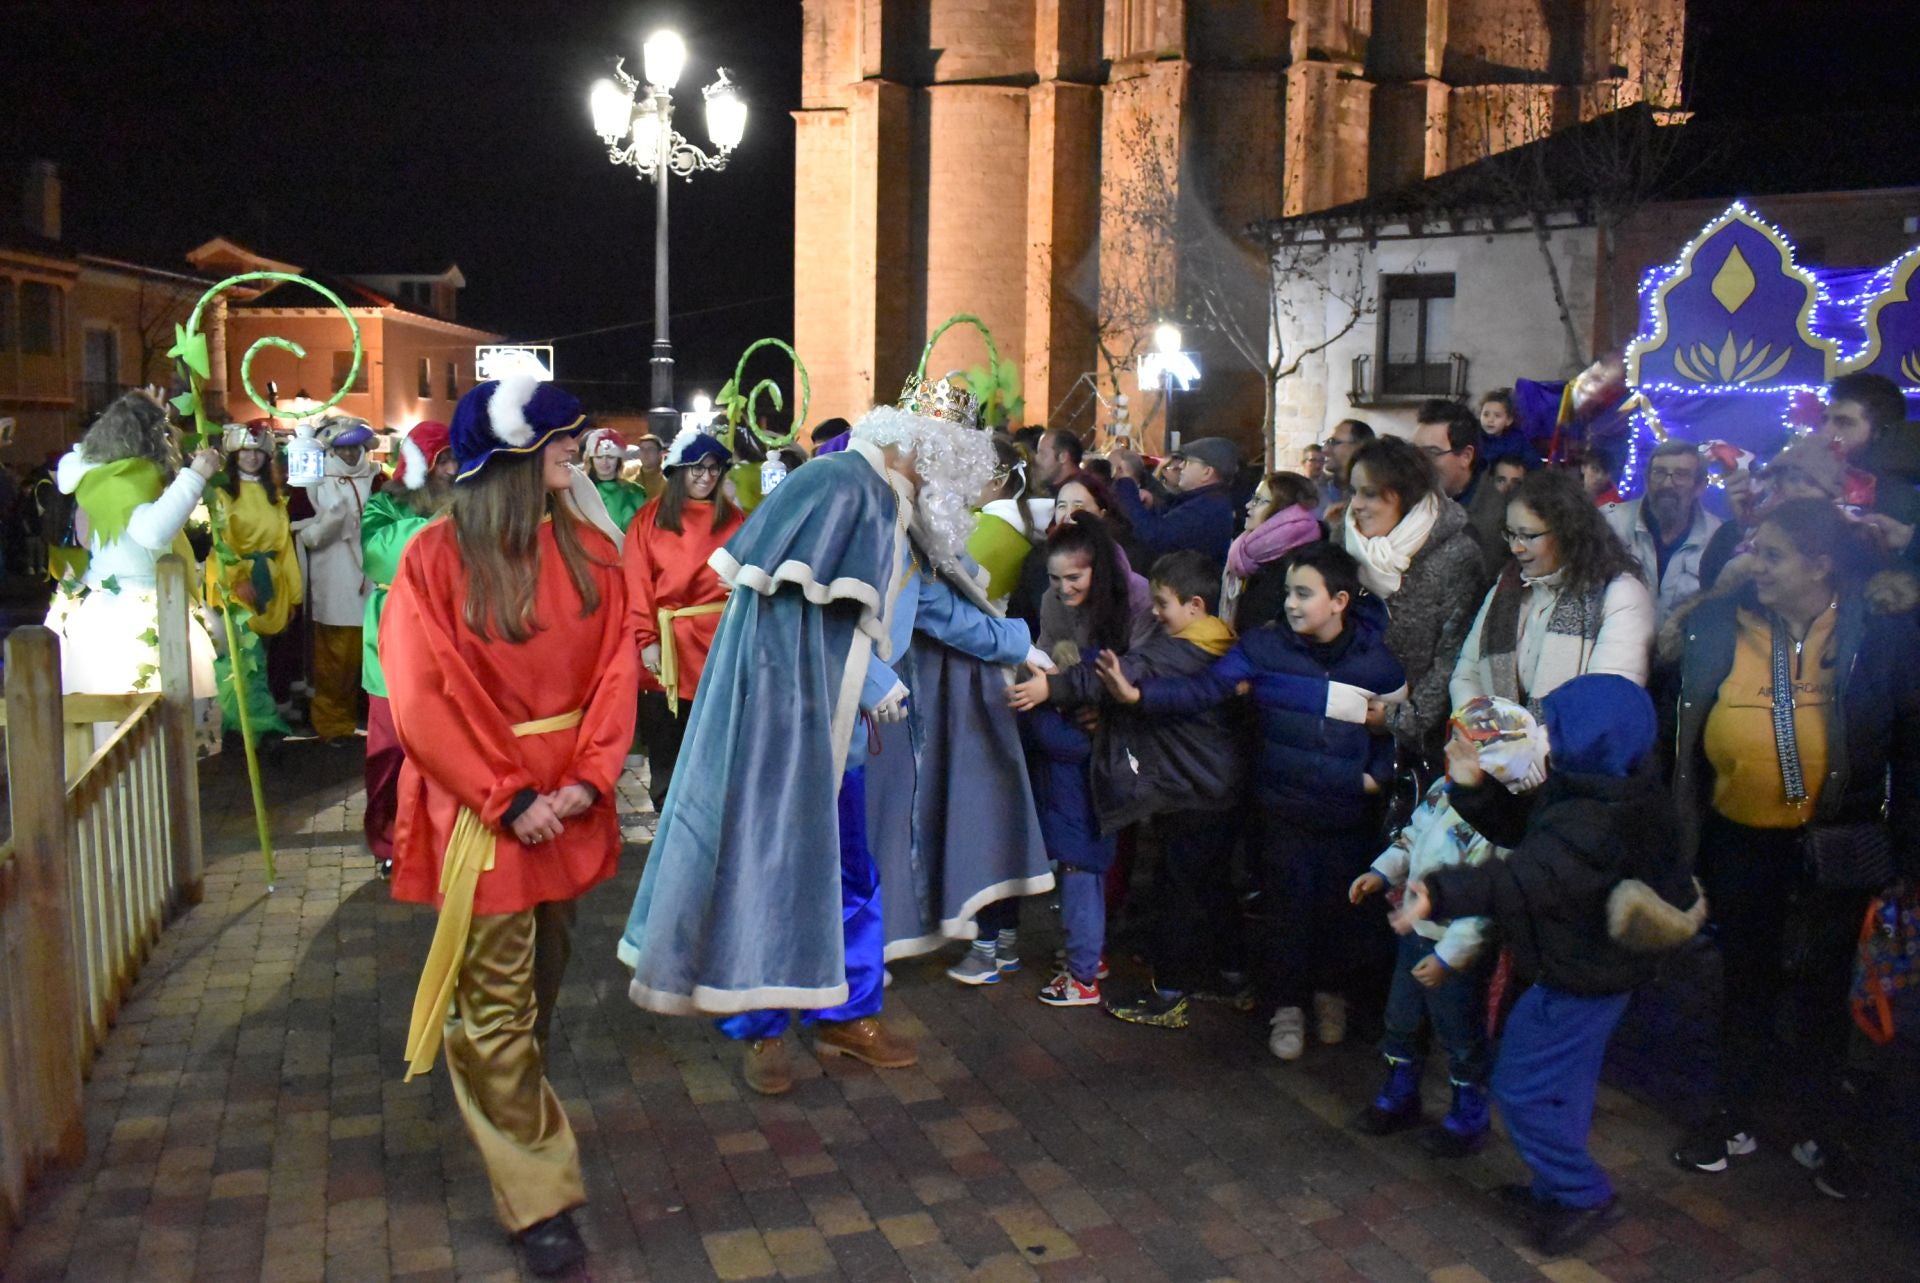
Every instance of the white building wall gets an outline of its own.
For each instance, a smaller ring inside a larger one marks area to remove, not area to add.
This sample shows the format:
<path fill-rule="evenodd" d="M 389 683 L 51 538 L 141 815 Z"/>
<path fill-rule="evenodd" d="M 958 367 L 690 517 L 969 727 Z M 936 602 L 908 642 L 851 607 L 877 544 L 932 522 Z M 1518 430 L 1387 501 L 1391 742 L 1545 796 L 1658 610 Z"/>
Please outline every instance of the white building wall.
<path fill-rule="evenodd" d="M 1327 438 L 1336 422 L 1349 417 L 1366 421 L 1378 431 L 1410 436 L 1419 397 L 1391 398 L 1359 407 L 1350 404 L 1352 358 L 1364 354 L 1380 360 L 1379 280 L 1382 276 L 1417 273 L 1452 273 L 1455 278 L 1452 348 L 1468 358 L 1467 378 L 1471 397 L 1522 378 L 1546 380 L 1570 377 L 1584 361 L 1569 368 L 1567 342 L 1539 245 L 1530 228 L 1367 242 L 1356 239 L 1301 251 L 1281 247 L 1275 261 L 1275 288 L 1279 295 L 1277 339 L 1285 353 L 1315 346 L 1346 324 L 1354 280 L 1365 283 L 1368 309 L 1344 335 L 1303 361 L 1297 373 L 1277 384 L 1275 461 L 1280 468 L 1297 467 L 1304 446 Z M 1549 242 L 1570 302 L 1574 326 L 1584 349 L 1593 331 L 1596 243 L 1593 228 L 1555 228 Z"/>

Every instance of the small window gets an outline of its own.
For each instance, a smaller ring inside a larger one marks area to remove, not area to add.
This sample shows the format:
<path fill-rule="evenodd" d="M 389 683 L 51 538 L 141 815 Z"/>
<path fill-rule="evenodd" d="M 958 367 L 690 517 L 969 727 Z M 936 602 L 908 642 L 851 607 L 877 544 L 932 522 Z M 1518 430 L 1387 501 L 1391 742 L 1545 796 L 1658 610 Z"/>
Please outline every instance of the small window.
<path fill-rule="evenodd" d="M 456 363 L 448 360 L 445 364 L 445 396 L 447 400 L 457 401 L 459 397 L 458 380 L 458 368 Z"/>
<path fill-rule="evenodd" d="M 27 356 L 55 356 L 60 354 L 60 294 L 56 288 L 44 282 L 26 281 L 20 287 L 19 350 Z"/>
<path fill-rule="evenodd" d="M 333 387 L 337 389 L 346 379 L 353 362 L 354 354 L 351 350 L 337 351 L 333 354 Z M 368 389 L 368 369 L 369 361 L 363 357 L 358 371 L 351 386 L 348 390 L 355 393 L 365 393 Z"/>
<path fill-rule="evenodd" d="M 15 349 L 16 341 L 15 312 L 15 283 L 9 278 L 0 278 L 0 352 L 10 352 Z"/>
<path fill-rule="evenodd" d="M 1451 319 L 1454 304 L 1455 278 L 1452 274 L 1389 275 L 1382 279 L 1381 393 L 1393 395 L 1447 395 L 1452 385 L 1450 356 L 1452 352 Z"/>
<path fill-rule="evenodd" d="M 431 399 L 433 395 L 432 378 L 432 363 L 430 359 L 422 356 L 419 360 L 418 373 L 418 395 L 420 399 Z"/>

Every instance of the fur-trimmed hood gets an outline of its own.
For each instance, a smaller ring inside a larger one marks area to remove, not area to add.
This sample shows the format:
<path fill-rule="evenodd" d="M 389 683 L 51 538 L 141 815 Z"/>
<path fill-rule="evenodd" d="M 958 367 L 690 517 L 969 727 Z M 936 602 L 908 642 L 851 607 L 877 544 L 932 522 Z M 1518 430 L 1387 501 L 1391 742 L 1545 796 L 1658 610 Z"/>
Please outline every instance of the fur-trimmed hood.
<path fill-rule="evenodd" d="M 1673 950 L 1693 939 L 1707 923 L 1708 907 L 1704 891 L 1697 879 L 1693 881 L 1694 899 L 1690 907 L 1682 908 L 1669 901 L 1646 883 L 1636 879 L 1626 879 L 1617 884 L 1607 898 L 1607 925 L 1610 938 L 1627 950 L 1637 953 L 1655 953 Z"/>

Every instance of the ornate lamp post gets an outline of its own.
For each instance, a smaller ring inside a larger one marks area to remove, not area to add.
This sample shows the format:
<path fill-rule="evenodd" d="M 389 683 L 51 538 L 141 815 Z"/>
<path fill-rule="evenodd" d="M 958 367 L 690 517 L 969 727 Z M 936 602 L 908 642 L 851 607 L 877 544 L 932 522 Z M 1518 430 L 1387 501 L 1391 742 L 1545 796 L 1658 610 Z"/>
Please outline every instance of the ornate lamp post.
<path fill-rule="evenodd" d="M 707 126 L 714 153 L 709 155 L 673 129 L 673 89 L 686 65 L 687 50 L 679 34 L 663 29 L 648 37 L 643 47 L 644 86 L 624 70 L 624 58 L 615 63 L 616 81 L 603 79 L 593 86 L 590 101 L 595 130 L 607 145 L 611 162 L 632 167 L 642 179 L 652 179 L 656 185 L 655 299 L 656 324 L 652 348 L 650 429 L 664 441 L 670 440 L 679 425 L 673 390 L 673 360 L 669 331 L 668 222 L 670 175 L 690 180 L 695 171 L 723 169 L 744 133 L 748 108 L 724 68 L 718 69 L 716 81 L 703 90 Z"/>

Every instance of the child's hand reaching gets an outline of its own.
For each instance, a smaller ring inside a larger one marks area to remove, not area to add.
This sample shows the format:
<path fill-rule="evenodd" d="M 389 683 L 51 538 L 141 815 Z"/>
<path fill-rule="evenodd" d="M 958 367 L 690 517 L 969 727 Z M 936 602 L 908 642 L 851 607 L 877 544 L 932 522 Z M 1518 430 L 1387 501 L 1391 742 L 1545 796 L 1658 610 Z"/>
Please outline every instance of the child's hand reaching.
<path fill-rule="evenodd" d="M 1485 772 L 1481 766 L 1477 747 L 1456 727 L 1450 733 L 1445 746 L 1445 755 L 1450 779 L 1463 787 L 1476 787 L 1485 780 Z"/>
<path fill-rule="evenodd" d="M 1046 673 L 1037 673 L 1026 681 L 1011 684 L 1006 690 L 1006 699 L 1009 706 L 1017 711 L 1026 712 L 1046 703 L 1050 693 L 1050 685 Z"/>
<path fill-rule="evenodd" d="M 1435 953 L 1423 959 L 1412 968 L 1411 975 L 1422 986 L 1429 989 L 1437 988 L 1446 983 L 1452 973 Z"/>
<path fill-rule="evenodd" d="M 1388 883 L 1379 873 L 1369 870 L 1355 879 L 1349 889 L 1349 902 L 1357 906 L 1370 896 L 1384 891 Z"/>
<path fill-rule="evenodd" d="M 1424 882 L 1416 879 L 1408 882 L 1405 888 L 1401 908 L 1391 915 L 1389 921 L 1395 932 L 1402 935 L 1410 934 L 1417 922 L 1428 920 L 1431 916 L 1431 905 Z"/>
<path fill-rule="evenodd" d="M 1115 702 L 1129 705 L 1139 703 L 1141 698 L 1140 690 L 1131 682 L 1123 671 L 1119 657 L 1111 650 L 1101 650 L 1095 662 L 1096 673 Z"/>

